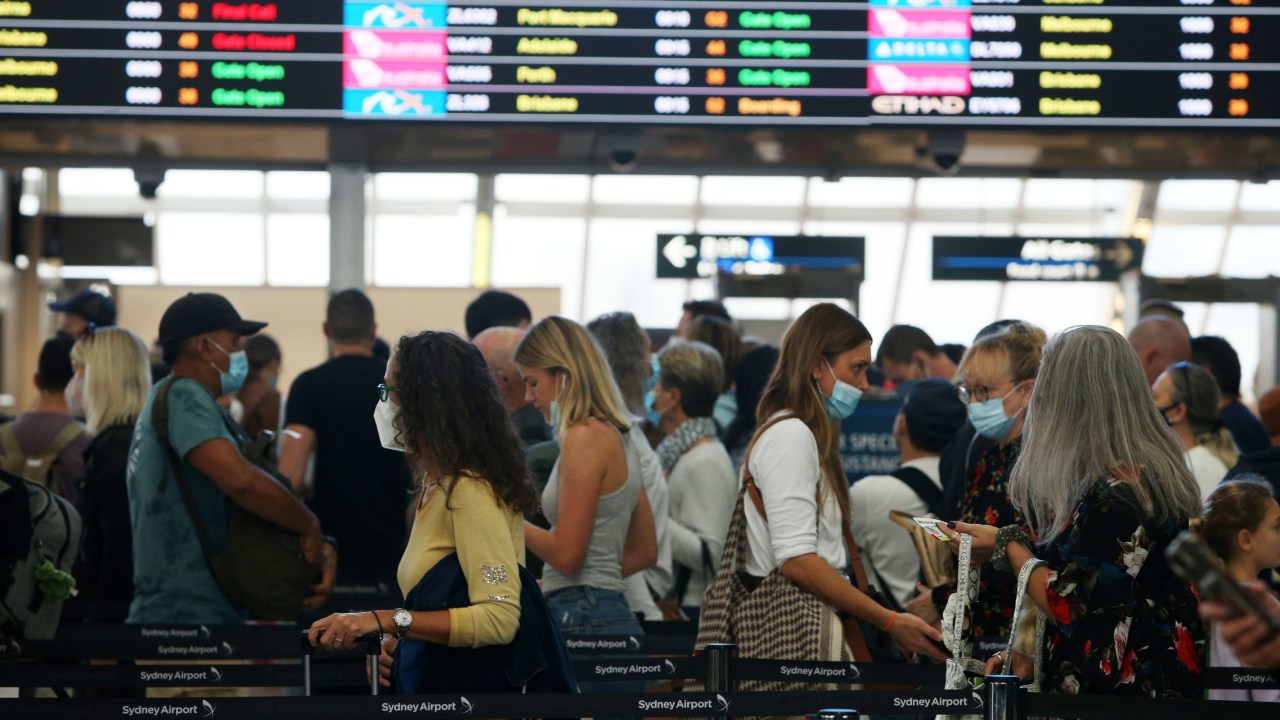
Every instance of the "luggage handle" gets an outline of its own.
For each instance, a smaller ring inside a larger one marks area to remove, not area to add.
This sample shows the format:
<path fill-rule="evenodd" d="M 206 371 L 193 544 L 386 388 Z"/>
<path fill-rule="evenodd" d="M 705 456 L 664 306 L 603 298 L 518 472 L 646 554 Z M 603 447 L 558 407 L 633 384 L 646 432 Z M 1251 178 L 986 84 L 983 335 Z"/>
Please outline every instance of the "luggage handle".
<path fill-rule="evenodd" d="M 367 666 L 370 676 L 370 691 L 373 696 L 379 695 L 379 681 L 378 664 L 381 653 L 382 635 L 374 632 L 358 638 L 358 643 L 363 643 L 365 651 Z M 302 630 L 301 635 L 300 646 L 303 657 L 303 684 L 304 696 L 310 697 L 312 693 L 312 659 L 316 649 L 309 641 L 309 630 Z"/>

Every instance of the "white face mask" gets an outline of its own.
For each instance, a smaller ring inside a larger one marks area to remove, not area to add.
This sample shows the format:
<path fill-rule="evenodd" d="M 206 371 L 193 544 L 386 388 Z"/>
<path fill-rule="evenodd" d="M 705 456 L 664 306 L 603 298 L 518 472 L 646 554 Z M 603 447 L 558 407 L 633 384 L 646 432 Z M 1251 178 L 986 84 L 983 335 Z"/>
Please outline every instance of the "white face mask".
<path fill-rule="evenodd" d="M 405 452 L 406 448 L 397 440 L 397 431 L 395 427 L 395 418 L 397 414 L 397 408 L 388 400 L 377 402 L 373 416 L 382 446 L 387 449 L 401 452 Z"/>
<path fill-rule="evenodd" d="M 87 412 L 84 403 L 84 376 L 78 373 L 73 376 L 64 389 L 64 396 L 72 415 L 78 418 L 86 418 Z"/>

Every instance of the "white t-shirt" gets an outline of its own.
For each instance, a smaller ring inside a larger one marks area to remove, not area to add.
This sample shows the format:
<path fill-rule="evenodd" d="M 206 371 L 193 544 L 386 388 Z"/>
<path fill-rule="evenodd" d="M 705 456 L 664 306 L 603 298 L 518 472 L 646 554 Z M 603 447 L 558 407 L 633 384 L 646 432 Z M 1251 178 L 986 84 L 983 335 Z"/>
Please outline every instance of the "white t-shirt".
<path fill-rule="evenodd" d="M 829 492 L 823 492 L 825 501 L 820 521 L 817 504 L 819 484 L 823 477 L 819 452 L 814 435 L 799 418 L 788 418 L 773 425 L 756 441 L 748 461 L 748 467 L 761 494 L 768 520 L 763 519 L 748 498 L 745 504 L 745 517 L 747 524 L 748 554 L 745 567 L 749 574 L 762 578 L 787 560 L 801 555 L 815 553 L 835 569 L 843 571 L 849 565 L 841 527 L 842 521 L 838 500 Z"/>
<path fill-rule="evenodd" d="M 1204 446 L 1198 445 L 1186 452 L 1187 465 L 1192 472 L 1201 490 L 1202 500 L 1207 498 L 1222 481 L 1229 470 L 1225 465 Z"/>
<path fill-rule="evenodd" d="M 1280 690 L 1270 689 L 1245 690 L 1241 689 L 1212 689 L 1208 691 L 1208 700 L 1254 701 L 1261 702 L 1280 702 Z M 1206 626 L 1210 634 L 1209 666 L 1217 668 L 1238 668 L 1243 667 L 1226 642 L 1222 639 L 1221 634 L 1216 627 Z"/>
<path fill-rule="evenodd" d="M 879 584 L 877 574 L 887 586 L 881 590 L 893 595 L 901 608 L 916 597 L 920 568 L 919 557 L 910 533 L 889 518 L 890 511 L 897 510 L 919 517 L 928 513 L 927 505 L 909 486 L 897 478 L 886 474 L 861 478 L 850 488 L 851 510 L 851 527 L 854 539 L 861 551 L 869 582 Z M 902 466 L 921 470 L 940 489 L 940 457 L 934 456 L 910 461 Z"/>

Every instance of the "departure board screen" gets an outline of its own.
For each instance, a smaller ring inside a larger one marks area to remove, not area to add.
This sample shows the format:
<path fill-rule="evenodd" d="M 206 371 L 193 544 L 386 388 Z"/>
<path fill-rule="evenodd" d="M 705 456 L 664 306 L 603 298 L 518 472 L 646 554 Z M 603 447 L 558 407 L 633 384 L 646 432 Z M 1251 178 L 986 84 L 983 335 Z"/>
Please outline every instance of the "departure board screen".
<path fill-rule="evenodd" d="M 134 118 L 270 118 L 334 120 L 744 124 L 811 126 L 914 125 L 1223 128 L 1280 126 L 1280 0 L 872 0 L 868 3 L 813 0 L 572 0 L 544 5 L 514 0 L 469 3 L 410 0 L 284 0 L 254 3 L 195 0 L 0 0 L 0 115 L 116 116 Z"/>

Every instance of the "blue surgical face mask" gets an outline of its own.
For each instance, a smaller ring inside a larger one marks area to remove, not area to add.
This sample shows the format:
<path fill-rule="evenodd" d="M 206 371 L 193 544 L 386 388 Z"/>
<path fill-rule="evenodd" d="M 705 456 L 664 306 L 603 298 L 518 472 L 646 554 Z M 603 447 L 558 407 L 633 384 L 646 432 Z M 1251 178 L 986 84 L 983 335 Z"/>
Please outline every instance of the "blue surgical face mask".
<path fill-rule="evenodd" d="M 1022 384 L 1018 384 L 1008 393 L 1004 396 L 992 398 L 984 402 L 971 402 L 968 406 L 970 421 L 979 434 L 989 439 L 999 441 L 1006 437 L 1012 429 L 1022 411 L 1021 409 L 1011 417 L 1006 414 L 1003 403 L 1004 399 L 1018 390 Z"/>
<path fill-rule="evenodd" d="M 843 421 L 854 413 L 862 395 L 862 391 L 836 378 L 828 361 L 823 358 L 834 381 L 834 385 L 830 396 L 823 395 L 823 401 L 828 414 L 833 420 Z"/>
<path fill-rule="evenodd" d="M 216 342 L 209 340 L 212 344 L 229 357 L 230 361 L 228 371 L 222 371 L 215 363 L 209 362 L 219 372 L 220 378 L 222 395 L 230 394 L 237 391 L 243 386 L 249 370 L 249 364 L 245 351 L 241 350 L 232 353 L 223 348 Z"/>
<path fill-rule="evenodd" d="M 660 374 L 660 366 L 657 354 L 651 354 L 651 363 L 652 371 L 651 375 L 646 378 L 643 389 L 647 393 L 652 393 L 658 382 Z"/>
<path fill-rule="evenodd" d="M 656 409 L 656 393 L 654 389 L 649 389 L 646 394 L 645 399 L 646 416 L 649 423 L 656 428 L 660 428 L 663 413 Z"/>

